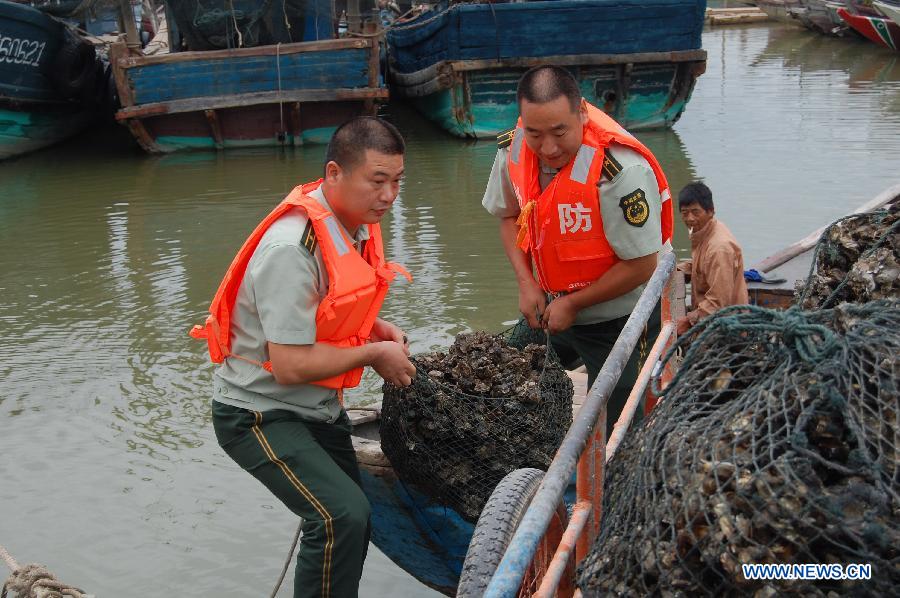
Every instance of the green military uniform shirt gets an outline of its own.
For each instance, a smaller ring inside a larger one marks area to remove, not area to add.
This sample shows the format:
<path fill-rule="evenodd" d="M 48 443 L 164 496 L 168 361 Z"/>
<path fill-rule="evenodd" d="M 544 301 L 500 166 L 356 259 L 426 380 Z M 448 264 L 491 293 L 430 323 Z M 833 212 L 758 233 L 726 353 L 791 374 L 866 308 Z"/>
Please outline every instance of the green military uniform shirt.
<path fill-rule="evenodd" d="M 618 168 L 605 172 L 599 184 L 601 201 L 600 209 L 604 233 L 610 245 L 621 260 L 634 259 L 661 251 L 661 200 L 655 176 L 649 163 L 638 152 L 614 142 L 606 151 L 614 158 Z M 508 172 L 507 163 L 509 147 L 500 147 L 496 156 L 482 202 L 487 211 L 499 218 L 517 217 L 520 209 Z M 609 321 L 630 314 L 644 288 L 642 285 L 630 292 L 616 298 L 585 308 L 578 313 L 575 324 L 580 325 Z M 619 201 L 641 190 L 650 208 L 648 218 L 639 226 L 629 223 Z M 556 174 L 554 170 L 541 165 L 540 184 L 543 190 Z"/>
<path fill-rule="evenodd" d="M 327 295 L 328 285 L 327 271 L 318 244 L 307 243 L 314 248 L 312 254 L 303 242 L 309 218 L 301 208 L 295 208 L 277 220 L 265 233 L 250 260 L 236 299 L 232 332 L 232 353 L 262 362 L 269 360 L 266 342 L 295 345 L 309 345 L 315 343 L 316 333 L 315 319 L 319 303 Z M 334 422 L 342 412 L 335 390 L 308 384 L 284 385 L 277 383 L 273 375 L 259 366 L 236 358 L 229 358 L 215 371 L 213 399 L 222 403 L 254 411 L 289 410 L 310 421 Z M 354 239 L 357 249 L 370 236 L 368 227 L 360 226 Z M 330 211 L 326 198 L 320 188 L 309 194 Z"/>

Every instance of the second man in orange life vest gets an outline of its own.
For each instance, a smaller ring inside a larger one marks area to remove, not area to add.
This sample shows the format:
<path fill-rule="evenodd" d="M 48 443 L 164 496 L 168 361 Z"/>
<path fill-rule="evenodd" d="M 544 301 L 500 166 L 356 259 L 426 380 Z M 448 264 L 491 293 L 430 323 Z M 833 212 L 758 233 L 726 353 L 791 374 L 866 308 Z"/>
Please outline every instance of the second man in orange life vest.
<path fill-rule="evenodd" d="M 519 285 L 519 309 L 531 327 L 548 329 L 554 348 L 567 366 L 583 360 L 592 384 L 656 266 L 658 254 L 671 239 L 674 214 L 666 177 L 650 151 L 609 117 L 583 99 L 576 81 L 563 67 L 545 66 L 531 69 L 520 79 L 517 96 L 521 116 L 516 127 L 498 137 L 498 151 L 482 203 L 500 222 L 501 239 Z M 616 420 L 635 380 L 643 352 L 648 351 L 660 329 L 658 306 L 608 403 L 608 432 Z"/>
<path fill-rule="evenodd" d="M 351 425 L 342 405 L 342 389 L 358 385 L 363 366 L 371 366 L 386 380 L 401 386 L 409 385 L 415 373 L 401 329 L 376 317 L 390 282 L 403 268 L 385 261 L 379 223 L 397 197 L 404 166 L 404 141 L 391 124 L 373 117 L 361 117 L 340 126 L 328 145 L 323 180 L 297 187 L 253 232 L 233 261 L 213 301 L 205 326 L 196 326 L 191 336 L 206 339 L 212 360 L 222 364 L 214 374 L 212 413 L 216 436 L 227 454 L 256 478 L 303 521 L 303 537 L 295 571 L 294 597 L 356 597 L 368 544 L 370 506 L 360 487 L 360 475 L 350 437 Z"/>

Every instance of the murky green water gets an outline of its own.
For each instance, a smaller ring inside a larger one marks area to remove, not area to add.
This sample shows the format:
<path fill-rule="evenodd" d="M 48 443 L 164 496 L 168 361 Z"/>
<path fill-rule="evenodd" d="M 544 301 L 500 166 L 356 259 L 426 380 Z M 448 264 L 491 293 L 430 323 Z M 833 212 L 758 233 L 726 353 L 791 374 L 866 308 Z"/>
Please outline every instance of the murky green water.
<path fill-rule="evenodd" d="M 209 368 L 201 346 L 186 337 L 188 326 L 199 321 L 226 266 L 249 230 L 294 185 L 317 177 L 324 149 L 147 157 L 111 136 L 94 136 L 0 166 L 0 540 L 21 562 L 42 561 L 63 579 L 104 597 L 166 595 L 239 597 L 268 595 L 283 561 L 296 522 L 260 485 L 234 465 L 216 445 L 209 420 Z M 674 190 L 700 176 L 713 188 L 719 214 L 743 244 L 750 264 L 849 210 L 900 179 L 900 56 L 862 41 L 829 39 L 779 25 L 713 29 L 703 36 L 710 63 L 675 131 L 640 135 L 662 161 Z M 407 177 L 401 198 L 386 222 L 387 252 L 416 275 L 414 286 L 398 286 L 385 312 L 409 332 L 414 352 L 448 344 L 455 333 L 468 328 L 497 329 L 515 313 L 516 291 L 491 220 L 479 203 L 495 150 L 489 143 L 467 144 L 444 135 L 400 106 L 386 108 L 408 137 Z M 366 564 L 362 596 L 423 596 L 432 594 L 373 549 Z M 372 397 L 378 382 L 370 376 L 353 398 Z M 679 225 L 675 244 L 686 254 L 686 233 Z"/>

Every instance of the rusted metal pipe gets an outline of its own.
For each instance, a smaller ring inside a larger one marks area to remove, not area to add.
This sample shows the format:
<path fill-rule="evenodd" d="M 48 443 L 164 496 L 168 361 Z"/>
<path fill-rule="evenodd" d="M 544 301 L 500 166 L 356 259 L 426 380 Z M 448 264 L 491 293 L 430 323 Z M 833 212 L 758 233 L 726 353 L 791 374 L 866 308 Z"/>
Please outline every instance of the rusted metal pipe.
<path fill-rule="evenodd" d="M 641 370 L 618 419 L 614 425 L 606 446 L 605 463 L 612 458 L 631 424 L 635 413 L 644 395 L 657 363 L 664 351 L 675 328 L 674 322 L 669 321 L 664 324 Z"/>
<path fill-rule="evenodd" d="M 582 453 L 597 425 L 597 421 L 626 365 L 675 265 L 675 255 L 670 252 L 662 257 L 619 336 L 565 437 L 539 488 L 514 535 L 485 593 L 486 598 L 508 598 L 516 595 L 525 573 L 565 491 Z"/>
<path fill-rule="evenodd" d="M 556 596 L 556 592 L 562 578 L 565 573 L 574 548 L 576 540 L 580 537 L 590 515 L 591 505 L 583 501 L 579 501 L 574 505 L 571 518 L 558 547 L 537 591 L 533 594 L 533 598 L 551 598 Z"/>

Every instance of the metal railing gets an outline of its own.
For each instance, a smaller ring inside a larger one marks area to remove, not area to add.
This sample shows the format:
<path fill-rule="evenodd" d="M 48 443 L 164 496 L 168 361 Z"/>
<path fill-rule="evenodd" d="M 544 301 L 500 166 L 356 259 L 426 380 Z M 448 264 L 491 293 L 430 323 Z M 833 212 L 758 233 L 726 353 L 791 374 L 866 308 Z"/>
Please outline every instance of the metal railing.
<path fill-rule="evenodd" d="M 487 598 L 506 598 L 516 596 L 525 573 L 577 467 L 576 491 L 577 501 L 561 540 L 534 596 L 548 597 L 555 596 L 566 570 L 574 549 L 576 561 L 582 561 L 599 532 L 602 510 L 603 474 L 605 463 L 612 457 L 629 427 L 638 406 L 647 393 L 648 384 L 664 351 L 675 339 L 675 320 L 679 313 L 678 293 L 683 293 L 683 279 L 675 269 L 675 255 L 671 251 L 662 257 L 587 395 L 515 533 L 485 593 Z M 656 304 L 660 299 L 663 323 L 657 339 L 650 351 L 607 443 L 606 436 L 607 402 L 623 371 Z M 674 372 L 665 371 L 660 374 L 664 384 Z M 651 398 L 644 407 L 648 412 L 654 404 Z"/>

